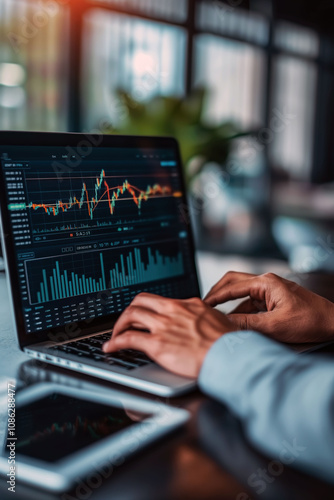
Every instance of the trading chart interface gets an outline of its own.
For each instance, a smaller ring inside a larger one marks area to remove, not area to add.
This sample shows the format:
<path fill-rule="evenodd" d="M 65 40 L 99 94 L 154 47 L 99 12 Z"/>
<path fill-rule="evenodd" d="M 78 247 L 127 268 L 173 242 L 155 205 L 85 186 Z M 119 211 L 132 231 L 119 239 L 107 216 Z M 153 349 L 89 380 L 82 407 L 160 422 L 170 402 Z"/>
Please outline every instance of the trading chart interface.
<path fill-rule="evenodd" d="M 189 242 L 189 225 L 184 215 L 184 205 L 176 154 L 172 149 L 94 148 L 86 155 L 73 148 L 47 147 L 1 147 L 0 155 L 19 277 L 21 299 L 26 333 L 40 332 L 71 323 L 120 313 L 138 293 L 144 291 L 169 297 L 186 298 L 192 295 L 197 286 Z"/>

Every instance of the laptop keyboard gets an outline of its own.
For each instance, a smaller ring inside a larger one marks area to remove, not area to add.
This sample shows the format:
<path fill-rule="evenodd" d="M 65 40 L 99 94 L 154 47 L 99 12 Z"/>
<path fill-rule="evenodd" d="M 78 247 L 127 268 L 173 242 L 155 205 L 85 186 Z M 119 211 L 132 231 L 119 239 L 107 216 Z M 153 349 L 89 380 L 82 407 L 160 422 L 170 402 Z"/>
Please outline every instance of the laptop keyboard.
<path fill-rule="evenodd" d="M 110 339 L 110 333 L 104 333 L 96 336 L 78 340 L 61 345 L 51 347 L 49 350 L 55 354 L 59 353 L 70 354 L 83 358 L 87 358 L 113 366 L 118 368 L 122 368 L 126 370 L 132 370 L 146 365 L 152 363 L 152 360 L 143 353 L 135 350 L 123 350 L 112 353 L 104 353 L 102 347 L 105 342 Z"/>

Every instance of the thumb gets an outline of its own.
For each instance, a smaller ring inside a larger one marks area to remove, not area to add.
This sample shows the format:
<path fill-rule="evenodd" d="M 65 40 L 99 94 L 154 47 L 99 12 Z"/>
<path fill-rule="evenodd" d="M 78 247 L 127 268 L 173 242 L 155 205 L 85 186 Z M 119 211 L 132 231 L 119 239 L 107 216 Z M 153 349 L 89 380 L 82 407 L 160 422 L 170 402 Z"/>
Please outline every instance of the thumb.
<path fill-rule="evenodd" d="M 229 314 L 227 317 L 238 329 L 243 330 L 252 330 L 269 335 L 269 336 L 274 335 L 274 331 L 273 312 L 260 313 L 255 314 Z"/>

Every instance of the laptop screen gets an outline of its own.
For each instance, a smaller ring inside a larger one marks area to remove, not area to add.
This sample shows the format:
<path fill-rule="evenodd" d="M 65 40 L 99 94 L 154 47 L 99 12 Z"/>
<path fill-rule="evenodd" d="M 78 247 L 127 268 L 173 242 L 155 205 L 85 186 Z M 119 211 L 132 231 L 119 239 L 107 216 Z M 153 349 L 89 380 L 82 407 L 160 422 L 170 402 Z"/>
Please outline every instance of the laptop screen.
<path fill-rule="evenodd" d="M 73 146 L 0 145 L 2 180 L 6 198 L 4 209 L 7 215 L 9 234 L 5 235 L 11 241 L 14 255 L 7 255 L 9 263 L 14 263 L 17 282 L 22 324 L 25 336 L 49 333 L 45 339 L 53 339 L 49 332 L 61 332 L 65 325 L 93 326 L 117 317 L 139 292 L 147 292 L 175 298 L 186 298 L 199 294 L 198 289 L 189 222 L 185 215 L 185 200 L 177 149 L 173 142 L 160 145 L 153 140 L 152 144 L 108 147 L 89 147 L 84 141 Z M 12 290 L 15 278 L 11 274 Z"/>

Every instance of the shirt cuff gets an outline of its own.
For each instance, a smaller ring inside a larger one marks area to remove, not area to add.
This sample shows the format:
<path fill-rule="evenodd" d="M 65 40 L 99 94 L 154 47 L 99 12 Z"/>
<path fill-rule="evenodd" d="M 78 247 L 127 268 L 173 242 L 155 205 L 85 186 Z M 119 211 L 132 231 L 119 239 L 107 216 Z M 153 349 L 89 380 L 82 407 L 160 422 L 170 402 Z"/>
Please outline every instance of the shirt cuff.
<path fill-rule="evenodd" d="M 226 334 L 214 343 L 206 356 L 199 375 L 198 384 L 201 390 L 208 395 L 228 405 L 232 410 L 238 408 L 238 413 L 247 393 L 253 376 L 257 374 L 263 360 L 282 354 L 295 355 L 288 348 L 254 331 L 239 331 Z"/>

